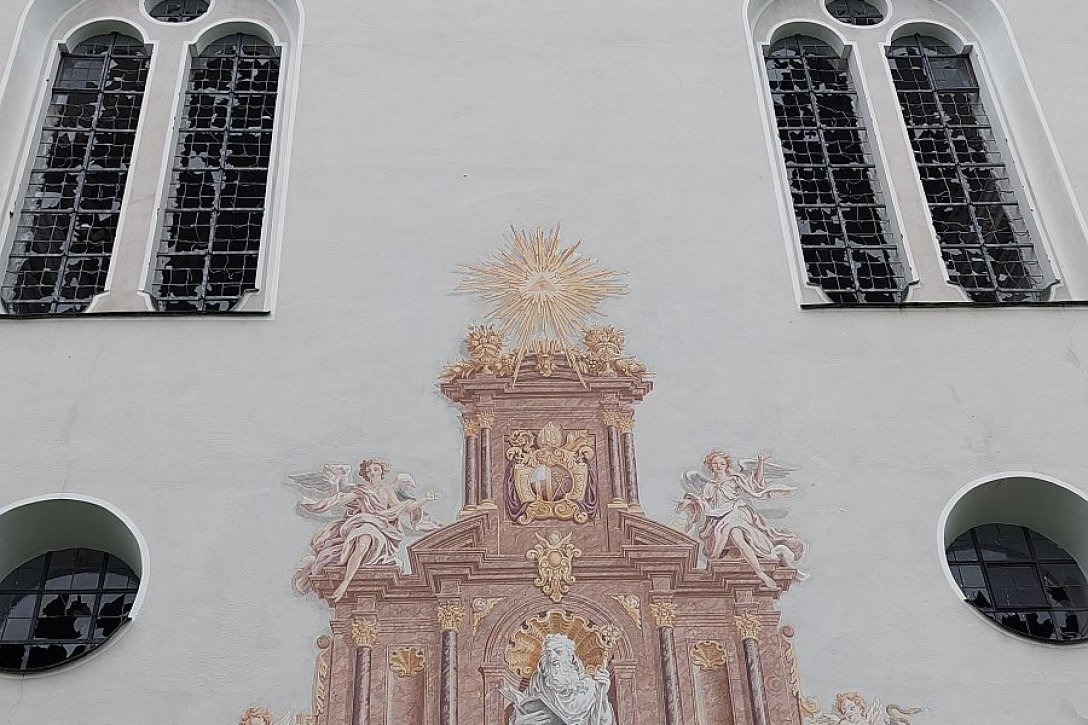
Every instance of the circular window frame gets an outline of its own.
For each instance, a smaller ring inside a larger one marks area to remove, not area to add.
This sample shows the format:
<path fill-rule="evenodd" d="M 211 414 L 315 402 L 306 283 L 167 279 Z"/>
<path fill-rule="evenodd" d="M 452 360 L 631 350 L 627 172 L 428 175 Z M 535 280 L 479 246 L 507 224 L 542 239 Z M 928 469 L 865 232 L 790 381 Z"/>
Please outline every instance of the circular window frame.
<path fill-rule="evenodd" d="M 947 559 L 947 548 L 956 537 L 977 526 L 996 523 L 1027 527 L 1050 539 L 1067 551 L 1088 575 L 1088 533 L 1084 534 L 1080 547 L 1071 545 L 1070 537 L 1062 534 L 1065 529 L 1088 529 L 1083 522 L 1078 528 L 1076 521 L 1088 522 L 1088 493 L 1063 481 L 1046 475 L 1023 471 L 1010 471 L 978 478 L 964 486 L 951 497 L 940 515 L 936 530 L 936 555 L 948 586 L 960 604 L 991 628 L 1018 642 L 1036 646 L 1063 650 L 1088 647 L 1088 638 L 1065 642 L 1048 641 L 1020 634 L 991 619 L 965 599 L 963 591 L 955 579 Z M 1021 490 L 1030 487 L 1039 487 L 1032 497 L 1037 504 L 1037 493 L 1047 491 L 1051 499 L 1076 499 L 1085 516 L 1079 518 L 1074 511 L 1065 516 L 1068 522 L 1059 525 L 1039 513 L 1043 506 L 1020 507 L 1015 504 L 1015 500 L 1029 497 Z M 1004 487 L 1014 490 L 1000 491 L 987 502 L 985 489 Z M 1005 511 L 1029 512 L 1027 516 L 1005 515 Z"/>
<path fill-rule="evenodd" d="M 834 23 L 839 26 L 863 31 L 885 27 L 891 20 L 894 10 L 892 0 L 866 0 L 868 3 L 873 5 L 882 13 L 883 17 L 880 22 L 870 25 L 862 25 L 850 23 L 842 20 L 834 16 L 828 8 L 828 5 L 831 0 L 817 0 L 824 15 Z"/>
<path fill-rule="evenodd" d="M 83 531 L 66 530 L 58 536 L 55 528 L 30 540 L 25 545 L 9 549 L 0 558 L 0 568 L 7 572 L 36 557 L 51 551 L 72 548 L 94 548 L 124 560 L 139 577 L 140 581 L 132 606 L 128 614 L 129 622 L 106 640 L 87 653 L 47 669 L 24 672 L 0 671 L 0 677 L 13 680 L 54 676 L 91 662 L 113 646 L 132 628 L 143 607 L 151 576 L 150 556 L 146 538 L 133 521 L 122 511 L 108 502 L 91 496 L 66 493 L 43 495 L 25 499 L 0 507 L 0 545 L 10 536 L 20 536 L 20 527 L 37 528 L 35 523 L 51 515 L 70 514 L 83 507 L 82 513 L 99 516 Z M 9 528 L 14 526 L 14 535 Z"/>
<path fill-rule="evenodd" d="M 139 5 L 141 13 L 150 21 L 160 26 L 167 27 L 190 27 L 195 24 L 204 22 L 215 12 L 218 0 L 207 0 L 209 7 L 202 15 L 187 21 L 179 22 L 173 22 L 156 19 L 151 13 L 151 9 L 162 1 L 160 0 L 140 0 Z"/>

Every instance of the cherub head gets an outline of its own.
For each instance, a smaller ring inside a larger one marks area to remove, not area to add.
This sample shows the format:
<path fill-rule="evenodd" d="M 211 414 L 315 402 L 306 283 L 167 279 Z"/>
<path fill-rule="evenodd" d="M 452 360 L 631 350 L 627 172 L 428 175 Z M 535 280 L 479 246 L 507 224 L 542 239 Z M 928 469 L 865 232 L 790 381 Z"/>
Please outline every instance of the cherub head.
<path fill-rule="evenodd" d="M 249 707 L 242 715 L 239 721 L 239 725 L 273 725 L 273 717 L 271 713 L 267 708 L 261 707 Z"/>
<path fill-rule="evenodd" d="M 359 467 L 359 474 L 362 479 L 371 484 L 376 484 L 383 480 L 388 473 L 390 467 L 388 462 L 384 459 L 380 458 L 368 458 L 361 461 Z"/>
<path fill-rule="evenodd" d="M 836 707 L 839 713 L 848 719 L 848 722 L 862 722 L 862 718 L 868 715 L 868 706 L 861 694 L 855 691 L 839 693 L 836 699 Z"/>
<path fill-rule="evenodd" d="M 703 463 L 707 471 L 713 475 L 717 476 L 721 476 L 731 473 L 733 466 L 733 459 L 725 452 L 720 449 L 712 449 L 705 457 Z"/>

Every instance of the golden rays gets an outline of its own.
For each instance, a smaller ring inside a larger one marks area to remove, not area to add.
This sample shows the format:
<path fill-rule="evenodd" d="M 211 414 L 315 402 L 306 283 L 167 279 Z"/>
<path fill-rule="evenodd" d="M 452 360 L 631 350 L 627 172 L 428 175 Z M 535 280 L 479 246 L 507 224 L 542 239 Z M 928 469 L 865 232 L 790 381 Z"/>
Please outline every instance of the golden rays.
<path fill-rule="evenodd" d="M 508 244 L 483 264 L 462 266 L 463 280 L 457 289 L 479 295 L 490 307 L 488 315 L 496 320 L 503 335 L 511 340 L 516 358 L 515 375 L 527 353 L 559 347 L 577 371 L 572 350 L 590 315 L 600 314 L 599 305 L 604 299 L 626 294 L 621 272 L 599 268 L 597 260 L 577 253 L 579 243 L 561 248 L 558 228 L 551 230 L 537 229 L 531 233 L 515 230 Z"/>

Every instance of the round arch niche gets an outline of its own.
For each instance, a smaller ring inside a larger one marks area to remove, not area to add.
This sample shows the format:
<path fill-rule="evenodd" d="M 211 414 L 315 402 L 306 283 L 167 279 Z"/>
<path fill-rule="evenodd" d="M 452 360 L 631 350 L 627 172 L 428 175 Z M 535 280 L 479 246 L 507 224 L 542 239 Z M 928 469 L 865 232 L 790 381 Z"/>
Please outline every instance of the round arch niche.
<path fill-rule="evenodd" d="M 140 580 L 126 618 L 130 621 L 137 617 L 146 594 L 150 572 L 146 542 L 137 528 L 124 514 L 106 502 L 76 495 L 53 495 L 21 501 L 0 509 L 0 578 L 46 553 L 81 549 L 101 552 L 123 562 Z M 64 669 L 95 656 L 99 650 L 105 649 L 122 636 L 128 627 L 121 629 L 83 655 L 75 656 L 67 661 L 26 674 L 50 673 Z M 20 676 L 7 670 L 2 676 Z"/>
<path fill-rule="evenodd" d="M 945 552 L 957 538 L 971 530 L 993 524 L 1001 524 L 1027 528 L 1045 537 L 1063 549 L 1076 561 L 1082 572 L 1088 572 L 1088 495 L 1065 483 L 1049 477 L 1025 472 L 1014 472 L 975 481 L 959 491 L 942 513 L 938 527 L 938 555 L 947 579 L 957 598 L 991 625 L 1010 636 L 1033 642 L 1045 641 L 1020 634 L 995 621 L 965 599 L 963 591 L 953 574 Z M 1078 639 L 1058 646 L 1084 646 L 1088 639 Z"/>

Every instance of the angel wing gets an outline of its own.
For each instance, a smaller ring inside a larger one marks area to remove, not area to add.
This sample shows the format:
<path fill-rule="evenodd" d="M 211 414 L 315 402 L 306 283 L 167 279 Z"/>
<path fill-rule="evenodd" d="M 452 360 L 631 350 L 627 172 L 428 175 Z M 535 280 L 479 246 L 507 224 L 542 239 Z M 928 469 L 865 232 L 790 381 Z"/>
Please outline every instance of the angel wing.
<path fill-rule="evenodd" d="M 917 715 L 922 713 L 922 708 L 917 708 L 909 707 L 905 708 L 894 704 L 890 704 L 884 709 L 888 717 L 886 723 L 879 723 L 879 725 L 911 725 L 910 721 L 906 716 L 910 716 Z"/>
<path fill-rule="evenodd" d="M 786 465 L 774 463 L 764 458 L 763 465 L 763 474 L 765 480 L 773 480 L 785 478 L 798 469 Z M 758 459 L 752 458 L 739 460 L 738 464 L 742 472 L 749 473 L 753 471 L 758 463 Z"/>
<path fill-rule="evenodd" d="M 351 485 L 351 478 L 352 466 L 340 464 L 325 464 L 319 472 L 315 472 L 288 476 L 291 481 L 302 488 L 327 494 L 341 493 Z"/>
<path fill-rule="evenodd" d="M 824 713 L 818 713 L 806 720 L 806 725 L 839 725 L 842 721 L 842 719 L 836 715 Z"/>
<path fill-rule="evenodd" d="M 413 477 L 406 473 L 400 473 L 394 479 L 393 484 L 393 488 L 399 500 L 402 501 L 412 500 L 417 498 L 417 487 Z"/>
<path fill-rule="evenodd" d="M 706 485 L 712 482 L 711 479 L 700 472 L 695 470 L 684 472 L 681 477 L 681 482 L 683 487 L 686 492 L 696 495 L 702 495 Z"/>

